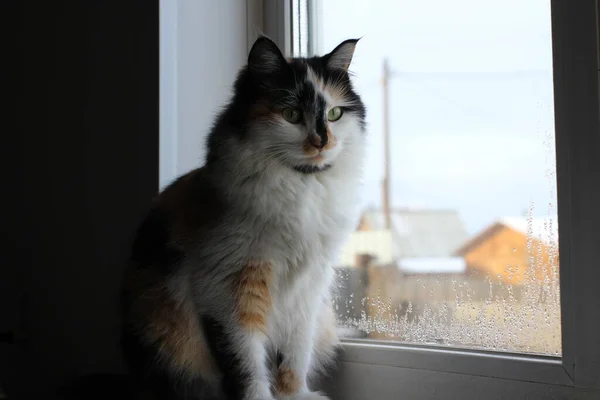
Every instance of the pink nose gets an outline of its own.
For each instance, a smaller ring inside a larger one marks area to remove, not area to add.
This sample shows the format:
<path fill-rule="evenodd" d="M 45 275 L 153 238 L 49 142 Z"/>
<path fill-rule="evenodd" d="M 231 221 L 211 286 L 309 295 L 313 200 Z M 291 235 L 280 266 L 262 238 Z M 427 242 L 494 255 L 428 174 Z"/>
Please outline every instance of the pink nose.
<path fill-rule="evenodd" d="M 319 150 L 322 150 L 325 145 L 327 144 L 327 140 L 323 141 L 321 137 L 315 133 L 313 133 L 308 136 L 308 139 L 311 145 Z"/>

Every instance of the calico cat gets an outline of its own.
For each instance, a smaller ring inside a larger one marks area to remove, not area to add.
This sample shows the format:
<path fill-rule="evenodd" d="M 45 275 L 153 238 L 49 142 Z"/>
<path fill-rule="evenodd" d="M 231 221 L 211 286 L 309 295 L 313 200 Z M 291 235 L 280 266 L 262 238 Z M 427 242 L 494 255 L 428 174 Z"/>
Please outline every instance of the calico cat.
<path fill-rule="evenodd" d="M 234 86 L 232 99 L 218 116 L 207 140 L 208 153 L 205 165 L 178 178 L 160 194 L 137 232 L 125 281 L 123 347 L 126 360 L 142 384 L 162 398 L 265 400 L 282 399 L 328 399 L 308 388 L 312 377 L 333 361 L 337 340 L 330 296 L 334 272 L 332 266 L 338 250 L 358 222 L 358 208 L 365 143 L 365 107 L 351 83 L 348 71 L 358 40 L 346 40 L 324 57 L 286 59 L 272 40 L 261 36 L 254 44 Z"/>

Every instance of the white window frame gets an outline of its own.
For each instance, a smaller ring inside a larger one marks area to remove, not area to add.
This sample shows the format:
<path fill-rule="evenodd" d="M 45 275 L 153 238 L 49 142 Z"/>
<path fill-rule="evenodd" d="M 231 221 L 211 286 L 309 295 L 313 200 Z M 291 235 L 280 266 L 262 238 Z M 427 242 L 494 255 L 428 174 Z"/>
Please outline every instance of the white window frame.
<path fill-rule="evenodd" d="M 405 345 L 368 340 L 343 340 L 343 348 L 335 373 L 321 385 L 334 399 L 354 400 L 375 399 L 379 400 L 400 398 L 409 399 L 433 398 L 454 399 L 513 399 L 517 398 L 540 399 L 558 398 L 577 399 L 600 399 L 600 277 L 600 65 L 598 25 L 598 0 L 551 0 L 552 13 L 556 156 L 560 259 L 561 310 L 562 318 L 562 357 L 527 355 L 430 346 Z M 263 0 L 263 32 L 277 42 L 288 56 L 291 52 L 293 19 L 292 0 Z M 321 0 L 309 0 L 311 10 L 317 9 Z M 311 23 L 318 27 L 317 13 L 310 12 Z M 321 50 L 318 43 L 312 43 L 308 48 Z"/>

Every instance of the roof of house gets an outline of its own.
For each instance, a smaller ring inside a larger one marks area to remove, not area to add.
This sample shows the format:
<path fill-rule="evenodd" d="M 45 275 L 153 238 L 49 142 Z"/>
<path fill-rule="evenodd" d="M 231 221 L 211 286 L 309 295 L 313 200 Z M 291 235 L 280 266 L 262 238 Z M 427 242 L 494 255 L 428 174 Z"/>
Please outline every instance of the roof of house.
<path fill-rule="evenodd" d="M 393 209 L 391 213 L 394 258 L 439 257 L 450 257 L 454 250 L 468 239 L 468 234 L 456 210 L 426 210 L 404 209 Z M 373 230 L 384 229 L 384 215 L 382 210 L 369 209 L 364 212 L 363 218 Z"/>
<path fill-rule="evenodd" d="M 538 240 L 551 245 L 556 245 L 558 242 L 558 223 L 556 215 L 549 217 L 505 217 L 496 221 L 475 235 L 468 241 L 462 245 L 453 253 L 456 255 L 463 255 L 472 249 L 476 247 L 487 238 L 492 236 L 501 229 L 506 227 L 521 233 L 527 237 Z"/>
<path fill-rule="evenodd" d="M 558 239 L 558 221 L 556 216 L 551 217 L 508 217 L 502 218 L 499 222 L 504 225 L 533 238 L 551 243 L 557 243 Z"/>

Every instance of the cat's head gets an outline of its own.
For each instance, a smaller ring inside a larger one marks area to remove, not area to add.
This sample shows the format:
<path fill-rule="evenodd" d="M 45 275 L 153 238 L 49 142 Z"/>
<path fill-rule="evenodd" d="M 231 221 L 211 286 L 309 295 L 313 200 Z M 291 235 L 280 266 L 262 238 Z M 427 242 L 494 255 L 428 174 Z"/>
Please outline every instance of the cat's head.
<path fill-rule="evenodd" d="M 321 57 L 286 59 L 273 41 L 261 36 L 254 44 L 248 56 L 248 63 L 238 78 L 232 103 L 222 118 L 233 124 L 241 134 L 240 140 L 252 149 L 265 164 L 275 162 L 305 174 L 317 173 L 329 169 L 343 153 L 351 150 L 353 146 L 362 146 L 365 123 L 365 108 L 358 94 L 353 90 L 348 71 L 358 40 L 346 40 L 329 53 Z"/>

